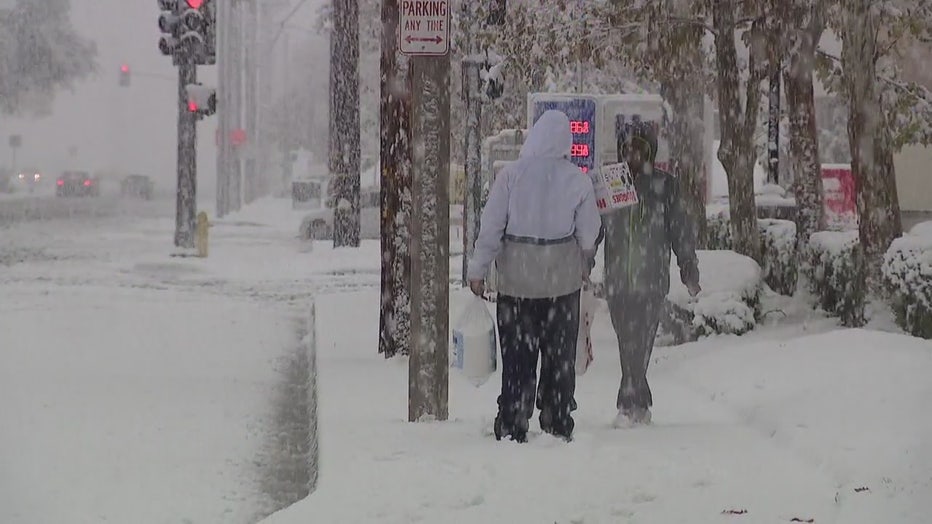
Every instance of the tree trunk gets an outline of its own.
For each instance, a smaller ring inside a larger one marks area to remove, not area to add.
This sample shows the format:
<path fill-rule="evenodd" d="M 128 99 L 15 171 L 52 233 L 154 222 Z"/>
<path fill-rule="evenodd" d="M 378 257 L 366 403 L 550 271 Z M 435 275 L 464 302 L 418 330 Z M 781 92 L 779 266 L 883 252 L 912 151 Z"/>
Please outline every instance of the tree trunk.
<path fill-rule="evenodd" d="M 670 104 L 673 113 L 670 123 L 670 155 L 673 162 L 670 168 L 679 179 L 683 203 L 694 227 L 698 245 L 705 247 L 707 240 L 707 221 L 705 203 L 707 177 L 703 180 L 704 171 L 712 166 L 705 166 L 704 135 L 704 96 L 701 76 L 702 58 L 700 45 L 702 33 L 689 28 L 671 35 L 678 43 L 679 52 L 675 53 L 676 64 L 671 64 L 672 78 L 661 86 L 662 97 Z"/>
<path fill-rule="evenodd" d="M 382 20 L 380 102 L 380 161 L 381 183 L 380 193 L 381 205 L 381 298 L 379 352 L 389 359 L 399 354 L 408 355 L 410 346 L 410 257 L 408 247 L 411 180 L 410 121 L 410 99 L 401 65 L 398 60 L 396 31 L 399 21 L 398 0 L 382 0 Z"/>
<path fill-rule="evenodd" d="M 876 62 L 878 54 L 877 43 L 877 22 L 873 11 L 866 1 L 845 1 L 846 11 L 843 34 L 842 66 L 844 70 L 849 109 L 848 132 L 857 200 L 860 242 L 866 258 L 868 288 L 876 293 L 882 291 L 882 279 L 881 268 L 883 256 L 893 240 L 902 234 L 902 228 L 893 161 L 892 141 L 885 122 L 877 85 Z"/>
<path fill-rule="evenodd" d="M 746 105 L 742 108 L 739 92 L 740 87 L 736 45 L 735 40 L 737 6 L 734 0 L 713 1 L 713 22 L 716 33 L 715 38 L 718 100 L 721 139 L 718 157 L 725 169 L 728 181 L 730 217 L 733 240 L 733 250 L 761 262 L 760 233 L 758 229 L 753 181 L 753 170 L 755 155 L 753 139 L 761 96 L 762 70 L 756 66 L 758 60 L 754 52 L 750 52 L 748 78 L 746 85 Z"/>
<path fill-rule="evenodd" d="M 817 7 L 809 7 L 808 20 L 801 21 L 805 26 L 794 31 L 789 49 L 789 64 L 784 76 L 784 80 L 789 118 L 790 140 L 790 152 L 797 206 L 797 239 L 801 248 L 807 245 L 811 235 L 825 228 L 824 216 L 823 191 L 813 81 L 813 71 L 816 47 L 823 30 L 820 17 L 813 12 Z"/>
<path fill-rule="evenodd" d="M 358 0 L 333 0 L 333 28 L 331 32 L 330 119 L 332 126 L 330 136 L 330 168 L 334 201 L 333 247 L 358 247 L 360 243 L 360 162 L 359 89 L 359 47 Z"/>

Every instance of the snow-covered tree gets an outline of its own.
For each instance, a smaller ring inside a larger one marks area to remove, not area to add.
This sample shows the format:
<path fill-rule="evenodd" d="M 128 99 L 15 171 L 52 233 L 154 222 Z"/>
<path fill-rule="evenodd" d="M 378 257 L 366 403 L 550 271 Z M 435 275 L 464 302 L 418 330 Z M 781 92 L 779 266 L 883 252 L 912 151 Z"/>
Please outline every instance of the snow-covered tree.
<path fill-rule="evenodd" d="M 333 124 L 330 131 L 329 146 L 329 166 L 331 174 L 331 193 L 334 198 L 334 218 L 333 237 L 334 247 L 358 247 L 360 243 L 360 131 L 359 52 L 359 0 L 333 0 L 332 23 L 330 34 L 330 119 Z"/>
<path fill-rule="evenodd" d="M 77 34 L 70 22 L 70 0 L 18 0 L 12 8 L 0 9 L 0 112 L 41 114 L 47 112 L 57 91 L 72 88 L 75 82 L 86 78 L 96 71 L 96 45 Z"/>
<path fill-rule="evenodd" d="M 793 175 L 793 184 L 797 205 L 797 236 L 802 246 L 806 245 L 810 236 L 824 227 L 823 191 L 814 87 L 814 72 L 816 60 L 816 49 L 824 29 L 824 2 L 817 0 L 777 0 L 775 6 L 777 10 L 778 51 L 774 58 L 786 63 L 783 75 L 789 121 L 789 136 L 791 171 Z"/>
<path fill-rule="evenodd" d="M 406 84 L 406 68 L 398 51 L 396 33 L 399 23 L 398 0 L 382 0 L 381 12 L 380 93 L 380 116 L 379 120 L 380 142 L 379 153 L 381 181 L 381 296 L 379 352 L 387 358 L 410 353 L 411 307 L 409 239 L 410 235 L 409 220 L 411 204 L 411 174 L 410 98 Z"/>
<path fill-rule="evenodd" d="M 589 36 L 593 46 L 599 47 L 599 54 L 617 59 L 643 82 L 654 84 L 671 109 L 667 124 L 662 128 L 670 144 L 671 158 L 675 159 L 675 165 L 671 167 L 681 180 L 686 208 L 697 227 L 696 233 L 701 245 L 705 243 L 706 231 L 705 196 L 701 178 L 705 156 L 704 145 L 704 103 L 706 90 L 712 85 L 706 50 L 703 44 L 708 7 L 705 3 L 686 0 L 661 0 L 654 2 L 641 2 L 634 0 L 616 0 L 594 8 L 594 20 L 602 21 Z"/>
<path fill-rule="evenodd" d="M 923 0 L 888 0 L 869 2 L 858 0 L 839 0 L 830 6 L 827 20 L 843 42 L 841 58 L 822 53 L 823 77 L 828 87 L 848 102 L 848 136 L 857 193 L 860 242 L 867 258 L 869 285 L 875 290 L 880 290 L 882 257 L 891 243 L 902 231 L 893 156 L 903 145 L 915 143 L 926 145 L 932 144 L 932 95 L 926 87 L 901 80 L 898 63 L 904 51 L 904 45 L 928 39 L 932 31 L 932 4 Z"/>
<path fill-rule="evenodd" d="M 729 194 L 730 220 L 735 251 L 760 261 L 761 255 L 760 233 L 758 229 L 753 180 L 753 169 L 756 156 L 754 138 L 758 125 L 762 96 L 761 85 L 768 72 L 773 16 L 764 16 L 759 12 L 747 12 L 756 7 L 749 2 L 744 5 L 734 0 L 712 1 L 712 17 L 714 34 L 716 79 L 721 137 L 718 157 L 727 173 Z M 740 34 L 742 40 L 748 47 L 747 73 L 743 76 L 737 53 L 736 34 Z M 748 17 L 750 26 L 742 28 L 742 16 Z"/>

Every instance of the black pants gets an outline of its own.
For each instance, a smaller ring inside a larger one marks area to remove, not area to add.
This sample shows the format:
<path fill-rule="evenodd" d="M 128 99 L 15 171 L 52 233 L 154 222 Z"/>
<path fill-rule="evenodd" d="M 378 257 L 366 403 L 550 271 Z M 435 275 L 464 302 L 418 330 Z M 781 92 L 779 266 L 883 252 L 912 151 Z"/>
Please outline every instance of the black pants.
<path fill-rule="evenodd" d="M 609 296 L 607 301 L 613 326 L 617 337 L 622 371 L 622 375 L 616 403 L 616 407 L 621 410 L 630 410 L 636 408 L 649 408 L 652 404 L 652 395 L 647 379 L 647 373 L 664 301 L 664 297 L 653 296 L 644 294 L 621 294 Z"/>
<path fill-rule="evenodd" d="M 572 434 L 574 423 L 570 414 L 575 408 L 575 360 L 579 315 L 579 291 L 562 297 L 539 299 L 525 299 L 499 295 L 497 301 L 497 318 L 502 356 L 502 390 L 498 399 L 499 415 L 506 433 L 512 434 L 526 432 L 536 404 L 541 411 L 541 426 L 544 431 L 568 437 Z M 538 354 L 541 361 L 540 383 L 538 388 L 537 373 Z"/>

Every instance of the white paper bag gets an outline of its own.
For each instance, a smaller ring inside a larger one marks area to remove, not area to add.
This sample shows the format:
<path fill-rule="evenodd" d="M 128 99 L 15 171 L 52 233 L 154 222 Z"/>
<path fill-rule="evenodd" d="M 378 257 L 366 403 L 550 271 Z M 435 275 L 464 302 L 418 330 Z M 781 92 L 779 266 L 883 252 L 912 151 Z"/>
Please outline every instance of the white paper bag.
<path fill-rule="evenodd" d="M 457 321 L 453 331 L 453 352 L 452 367 L 457 369 L 474 385 L 478 387 L 485 383 L 497 369 L 497 341 L 495 327 L 495 320 L 487 309 L 485 301 L 474 295 Z"/>
<path fill-rule="evenodd" d="M 588 282 L 582 289 L 580 293 L 579 322 L 579 328 L 577 338 L 575 369 L 577 376 L 585 374 L 594 359 L 592 342 L 591 337 L 591 326 L 595 311 L 596 304 L 596 299 Z"/>
<path fill-rule="evenodd" d="M 597 205 L 601 214 L 604 214 L 639 203 L 638 196 L 630 170 L 626 162 L 603 166 L 599 169 L 597 174 L 592 177 L 597 201 Z"/>

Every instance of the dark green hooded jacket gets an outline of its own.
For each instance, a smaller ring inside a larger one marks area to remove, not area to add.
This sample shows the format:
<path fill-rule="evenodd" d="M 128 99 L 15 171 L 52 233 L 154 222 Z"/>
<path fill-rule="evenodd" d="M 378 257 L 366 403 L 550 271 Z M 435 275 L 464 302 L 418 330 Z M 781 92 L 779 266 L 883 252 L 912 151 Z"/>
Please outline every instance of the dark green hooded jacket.
<path fill-rule="evenodd" d="M 676 255 L 682 282 L 686 285 L 699 283 L 699 272 L 694 227 L 682 204 L 678 179 L 665 171 L 655 169 L 649 174 L 641 173 L 636 176 L 635 185 L 638 195 L 639 203 L 603 216 L 604 236 L 604 284 L 606 295 L 634 294 L 663 297 L 669 292 L 671 251 Z"/>

